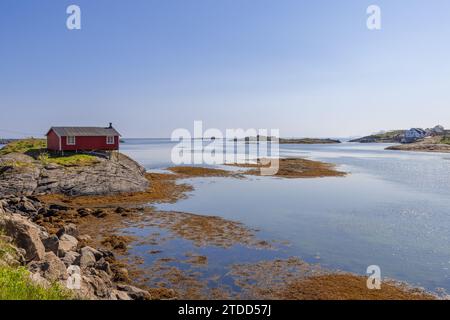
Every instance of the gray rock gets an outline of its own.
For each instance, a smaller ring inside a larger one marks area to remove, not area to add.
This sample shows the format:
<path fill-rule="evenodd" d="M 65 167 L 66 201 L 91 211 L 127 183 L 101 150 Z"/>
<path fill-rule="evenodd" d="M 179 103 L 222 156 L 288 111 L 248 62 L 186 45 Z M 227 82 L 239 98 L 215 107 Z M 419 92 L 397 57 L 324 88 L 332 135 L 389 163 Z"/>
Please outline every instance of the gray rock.
<path fill-rule="evenodd" d="M 88 216 L 92 214 L 92 210 L 88 208 L 81 208 L 77 210 L 78 214 L 82 217 L 84 217 Z"/>
<path fill-rule="evenodd" d="M 25 218 L 17 214 L 13 214 L 9 216 L 3 216 L 0 219 L 0 227 L 5 233 L 7 235 L 13 238 L 16 245 L 25 250 L 25 258 L 27 262 L 35 260 L 40 260 L 44 258 L 45 252 L 45 248 L 40 237 L 41 230 L 34 224 L 30 222 Z"/>
<path fill-rule="evenodd" d="M 41 261 L 36 261 L 32 262 L 29 266 L 29 270 L 33 273 L 38 273 L 44 278 L 50 281 L 64 280 L 68 278 L 66 266 L 53 252 L 47 252 Z"/>
<path fill-rule="evenodd" d="M 102 258 L 94 264 L 94 268 L 100 270 L 104 271 L 105 272 L 109 275 L 112 275 L 112 271 L 109 263 L 103 258 Z"/>
<path fill-rule="evenodd" d="M 37 187 L 40 173 L 39 166 L 35 165 L 33 157 L 18 153 L 12 153 L 0 157 L 0 194 L 5 195 L 31 195 Z M 20 163 L 21 166 L 9 165 L 14 163 Z"/>
<path fill-rule="evenodd" d="M 112 301 L 113 300 L 132 300 L 129 295 L 125 292 L 114 289 L 111 294 Z"/>
<path fill-rule="evenodd" d="M 50 251 L 56 254 L 58 254 L 59 244 L 59 240 L 57 236 L 55 235 L 54 235 L 47 237 L 48 238 L 42 240 L 43 243 L 46 250 L 46 251 Z"/>
<path fill-rule="evenodd" d="M 84 248 L 81 250 L 81 254 L 79 260 L 79 264 L 82 269 L 83 269 L 94 266 L 96 262 L 96 259 L 92 251 L 88 250 L 82 250 L 86 248 Z"/>
<path fill-rule="evenodd" d="M 80 255 L 79 253 L 73 251 L 69 251 L 68 253 L 67 251 L 63 258 L 61 258 L 61 261 L 68 267 L 72 265 L 79 265 Z"/>
<path fill-rule="evenodd" d="M 109 276 L 103 271 L 92 268 L 88 268 L 82 272 L 81 292 L 82 292 L 84 296 L 99 299 L 110 299 L 111 297 L 112 291 L 114 288 Z"/>
<path fill-rule="evenodd" d="M 72 251 L 76 251 L 78 243 L 78 240 L 74 237 L 70 235 L 66 234 L 65 234 L 60 237 L 59 241 L 58 254 L 62 258 L 67 252 Z"/>
<path fill-rule="evenodd" d="M 59 229 L 57 233 L 58 234 L 56 234 L 59 238 L 65 234 L 72 236 L 76 238 L 80 235 L 79 234 L 78 228 L 76 225 L 72 224 L 68 224 Z"/>
<path fill-rule="evenodd" d="M 101 252 L 100 251 L 88 246 L 84 246 L 86 247 L 81 248 L 80 253 L 82 254 L 86 252 L 89 252 L 93 254 L 95 258 L 96 261 L 100 259 L 105 255 Z"/>
<path fill-rule="evenodd" d="M 114 253 L 112 251 L 104 249 L 99 249 L 98 251 L 100 252 L 105 259 L 110 260 L 114 260 L 115 258 Z"/>
<path fill-rule="evenodd" d="M 118 284 L 116 288 L 122 291 L 126 292 L 131 299 L 136 300 L 150 300 L 151 296 L 149 292 L 130 285 L 120 284 Z"/>
<path fill-rule="evenodd" d="M 28 201 L 24 201 L 21 205 L 20 210 L 27 212 L 36 212 L 37 210 L 32 203 Z"/>

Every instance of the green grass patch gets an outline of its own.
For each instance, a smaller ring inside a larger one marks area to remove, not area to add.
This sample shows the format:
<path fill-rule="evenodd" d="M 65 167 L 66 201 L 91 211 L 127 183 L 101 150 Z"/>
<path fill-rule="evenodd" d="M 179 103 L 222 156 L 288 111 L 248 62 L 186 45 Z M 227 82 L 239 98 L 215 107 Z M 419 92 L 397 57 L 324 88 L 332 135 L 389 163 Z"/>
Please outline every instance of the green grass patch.
<path fill-rule="evenodd" d="M 75 154 L 75 155 L 56 157 L 49 157 L 45 160 L 47 163 L 51 163 L 63 166 L 87 166 L 92 165 L 99 162 L 98 158 L 95 156 L 88 155 L 82 154 Z"/>
<path fill-rule="evenodd" d="M 1 149 L 0 150 L 0 155 L 5 155 L 11 153 L 24 153 L 37 152 L 48 147 L 47 146 L 46 140 L 42 139 L 25 139 L 23 140 L 15 141 L 10 143 Z"/>
<path fill-rule="evenodd" d="M 445 144 L 446 144 L 450 145 L 450 136 L 446 136 L 448 135 L 445 136 L 444 135 L 440 141 L 440 143 Z"/>
<path fill-rule="evenodd" d="M 7 256 L 14 257 L 16 256 L 16 251 L 12 245 L 6 242 L 0 237 L 0 300 L 66 300 L 74 298 L 73 294 L 67 289 L 56 283 L 54 283 L 47 287 L 44 287 L 35 283 L 31 280 L 29 271 L 24 267 L 11 266 Z M 3 230 L 0 230 L 0 235 L 4 235 Z"/>
<path fill-rule="evenodd" d="M 68 290 L 57 284 L 53 284 L 47 288 L 33 283 L 29 277 L 29 272 L 23 267 L 15 268 L 6 266 L 2 267 L 0 265 L 0 300 L 67 300 L 72 298 L 71 294 Z"/>
<path fill-rule="evenodd" d="M 40 139 L 25 139 L 23 140 L 15 141 L 10 143 L 0 150 L 0 156 L 12 153 L 20 153 L 29 155 L 38 160 L 44 164 L 55 164 L 68 167 L 73 166 L 88 166 L 99 162 L 98 158 L 95 156 L 84 154 L 79 154 L 71 153 L 61 156 L 57 154 L 53 154 L 46 151 L 47 145 L 46 140 Z M 0 164 L 1 167 L 10 166 L 17 168 L 33 165 L 30 163 L 15 161 L 5 161 Z"/>

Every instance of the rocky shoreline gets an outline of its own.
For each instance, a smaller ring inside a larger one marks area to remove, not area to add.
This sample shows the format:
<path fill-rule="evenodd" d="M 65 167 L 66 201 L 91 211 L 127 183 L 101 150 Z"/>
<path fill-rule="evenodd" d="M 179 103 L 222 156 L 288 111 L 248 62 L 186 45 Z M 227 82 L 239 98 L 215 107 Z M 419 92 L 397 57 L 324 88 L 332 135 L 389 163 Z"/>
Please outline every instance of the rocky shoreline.
<path fill-rule="evenodd" d="M 75 277 L 70 271 L 79 268 L 81 279 L 81 287 L 73 291 L 73 298 L 78 299 L 136 300 L 143 300 L 152 299 L 149 292 L 133 286 L 126 282 L 116 280 L 123 280 L 120 276 L 121 271 L 114 267 L 116 259 L 114 253 L 105 249 L 91 247 L 85 244 L 91 236 L 81 234 L 75 224 L 69 223 L 64 225 L 54 233 L 50 233 L 47 229 L 33 222 L 41 216 L 50 218 L 59 210 L 66 209 L 55 205 L 48 206 L 42 203 L 38 199 L 31 197 L 23 197 L 5 196 L 0 202 L 0 228 L 3 233 L 3 240 L 16 249 L 16 256 L 10 264 L 26 266 L 30 273 L 30 278 L 36 283 L 44 287 L 48 287 L 56 283 L 66 289 L 69 281 Z"/>
<path fill-rule="evenodd" d="M 430 137 L 423 139 L 413 143 L 390 146 L 385 149 L 388 150 L 409 151 L 424 152 L 431 152 L 450 153 L 450 144 L 446 143 L 442 143 L 443 137 Z"/>

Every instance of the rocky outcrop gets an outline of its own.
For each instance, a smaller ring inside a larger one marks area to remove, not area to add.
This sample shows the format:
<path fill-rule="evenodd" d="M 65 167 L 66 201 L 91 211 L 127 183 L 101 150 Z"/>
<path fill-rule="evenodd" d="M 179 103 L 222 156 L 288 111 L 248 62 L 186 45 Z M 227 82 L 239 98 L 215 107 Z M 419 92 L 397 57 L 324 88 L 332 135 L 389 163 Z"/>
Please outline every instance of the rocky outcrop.
<path fill-rule="evenodd" d="M 30 271 L 34 274 L 38 273 L 40 276 L 50 282 L 53 282 L 61 280 L 67 280 L 68 278 L 67 268 L 65 264 L 52 252 L 46 252 L 42 259 L 36 261 L 32 261 L 28 267 Z"/>
<path fill-rule="evenodd" d="M 25 258 L 27 262 L 43 259 L 45 254 L 45 248 L 41 240 L 42 232 L 39 227 L 32 223 L 22 216 L 13 214 L 14 215 L 4 215 L 0 220 L 0 229 L 7 235 L 14 239 L 14 241 L 19 248 L 25 250 Z"/>
<path fill-rule="evenodd" d="M 22 194 L 27 195 L 31 195 L 38 186 L 40 171 L 33 158 L 23 154 L 17 153 L 11 153 L 11 154 L 0 156 L 0 195 L 18 195 Z"/>
<path fill-rule="evenodd" d="M 404 137 L 404 134 L 405 130 L 392 130 L 394 131 L 390 131 L 382 133 L 375 134 L 359 138 L 351 140 L 348 142 L 367 143 L 400 143 Z"/>
<path fill-rule="evenodd" d="M 450 153 L 450 144 L 445 143 L 441 143 L 443 137 L 428 137 L 418 141 L 414 143 L 405 144 L 390 146 L 385 149 L 388 150 L 411 151 L 420 152 L 431 152 Z"/>
<path fill-rule="evenodd" d="M 109 159 L 99 157 L 97 162 L 89 165 L 77 166 L 63 166 L 51 163 L 46 165 L 28 155 L 17 153 L 11 153 L 0 157 L 0 195 L 23 195 L 28 196 L 32 195 L 57 193 L 75 196 L 86 195 L 103 195 L 116 193 L 135 192 L 145 191 L 150 184 L 145 177 L 145 169 L 132 159 L 120 153 Z"/>
<path fill-rule="evenodd" d="M 48 211 L 54 210 L 58 208 L 49 208 L 41 204 L 36 198 L 20 197 L 7 197 L 0 200 L 0 229 L 2 233 L 0 240 L 15 250 L 16 254 L 3 255 L 0 264 L 5 263 L 9 265 L 25 265 L 31 273 L 30 278 L 37 283 L 43 286 L 47 286 L 56 283 L 73 291 L 75 297 L 86 299 L 133 300 L 151 299 L 151 295 L 146 291 L 122 282 L 128 280 L 123 278 L 120 272 L 113 271 L 110 264 L 116 261 L 112 252 L 83 245 L 82 236 L 74 224 L 66 224 L 53 235 L 49 235 L 45 229 L 33 223 L 30 219 L 35 219 L 41 215 L 46 215 Z"/>

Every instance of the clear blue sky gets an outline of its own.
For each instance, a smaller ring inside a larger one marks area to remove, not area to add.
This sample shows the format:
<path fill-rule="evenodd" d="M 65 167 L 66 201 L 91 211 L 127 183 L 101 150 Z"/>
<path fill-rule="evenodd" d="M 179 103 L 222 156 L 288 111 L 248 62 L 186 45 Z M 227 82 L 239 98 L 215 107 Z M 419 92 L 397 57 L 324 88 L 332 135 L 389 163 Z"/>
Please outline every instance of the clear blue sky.
<path fill-rule="evenodd" d="M 45 133 L 50 125 L 105 125 L 111 121 L 127 137 L 168 137 L 176 127 L 192 128 L 194 120 L 203 120 L 206 127 L 227 128 L 279 128 L 282 136 L 340 136 L 361 135 L 383 129 L 432 126 L 440 123 L 450 128 L 450 0 L 398 0 L 394 1 L 366 0 L 141 0 L 0 0 L 0 137 Z M 382 31 L 369 31 L 366 27 L 366 8 L 372 3 L 382 8 Z M 82 30 L 70 31 L 66 28 L 66 7 L 71 4 L 80 5 L 82 12 Z"/>

